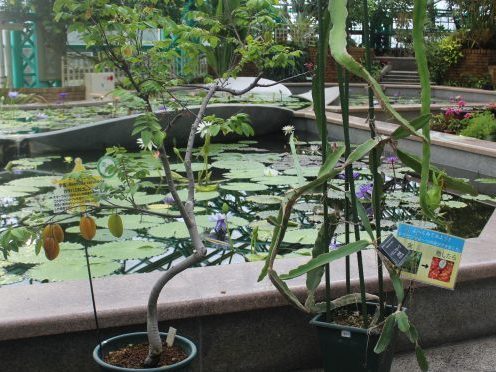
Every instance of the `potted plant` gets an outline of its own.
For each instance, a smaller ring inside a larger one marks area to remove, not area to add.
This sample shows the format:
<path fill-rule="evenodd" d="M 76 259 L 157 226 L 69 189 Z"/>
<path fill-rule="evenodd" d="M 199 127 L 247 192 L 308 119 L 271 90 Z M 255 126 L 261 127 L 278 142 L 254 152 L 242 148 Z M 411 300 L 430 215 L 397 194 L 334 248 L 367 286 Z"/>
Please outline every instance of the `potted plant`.
<path fill-rule="evenodd" d="M 217 189 L 217 183 L 211 182 L 208 170 L 208 150 L 211 139 L 220 134 L 254 135 L 247 116 L 241 113 L 225 119 L 206 114 L 209 103 L 217 92 L 240 96 L 259 86 L 263 70 L 289 66 L 300 53 L 275 43 L 270 32 L 275 22 L 274 8 L 267 2 L 247 2 L 237 6 L 228 13 L 229 28 L 220 21 L 227 22 L 224 12 L 219 18 L 209 13 L 211 4 L 200 4 L 186 16 L 177 12 L 177 7 L 192 5 L 188 0 L 170 7 L 153 1 L 141 0 L 128 3 L 82 2 L 75 0 L 56 0 L 54 7 L 57 19 L 63 19 L 71 24 L 71 30 L 79 31 L 89 48 L 96 47 L 104 57 L 100 63 L 117 69 L 122 73 L 124 87 L 132 89 L 144 105 L 146 111 L 135 120 L 133 135 L 138 135 L 141 147 L 160 160 L 171 201 L 187 228 L 191 240 L 192 254 L 164 272 L 151 289 L 147 311 L 147 332 L 122 335 L 100 342 L 93 354 L 95 360 L 104 370 L 125 371 L 143 367 L 151 371 L 182 369 L 191 363 L 197 352 L 193 342 L 181 336 L 175 336 L 177 349 L 164 346 L 168 334 L 159 332 L 157 308 L 158 297 L 166 284 L 178 274 L 204 260 L 207 253 L 194 211 L 196 192 Z M 135 199 L 136 193 L 150 185 L 145 180 L 148 172 L 141 162 L 126 160 L 124 148 L 110 148 L 106 155 L 111 159 L 104 170 L 117 175 L 121 183 L 119 187 L 103 184 L 99 185 L 100 197 L 91 192 L 86 199 L 63 209 L 81 216 L 80 233 L 85 240 L 92 240 L 97 228 L 91 215 L 92 211 L 104 208 L 114 211 L 108 221 L 109 230 L 114 236 L 121 237 L 124 227 L 119 210 L 168 218 L 173 215 L 164 212 L 145 209 Z M 2 234 L 2 248 L 4 252 L 29 240 L 35 240 L 38 252 L 43 248 L 48 259 L 56 259 L 60 249 L 59 244 L 64 238 L 56 217 L 52 217 L 42 230 L 26 227 L 8 230 Z M 217 80 L 208 79 L 209 84 L 202 85 L 187 84 L 198 79 L 198 63 L 204 54 L 215 55 L 217 45 L 222 46 L 226 39 L 233 48 L 227 66 Z M 180 113 L 192 115 L 192 124 L 188 131 L 186 148 L 182 150 L 166 145 L 167 133 Z M 91 191 L 98 183 L 98 179 L 78 160 L 72 172 L 60 181 L 67 188 L 69 184 L 84 185 Z M 228 86 L 227 80 L 236 76 L 247 63 L 259 67 L 259 73 L 248 86 L 237 90 Z M 174 93 L 177 87 L 199 90 L 203 100 L 195 112 Z M 194 142 L 203 138 L 202 156 L 206 166 L 197 180 L 192 167 Z M 165 37 L 146 46 L 144 36 L 150 26 L 159 29 Z M 170 170 L 172 156 L 178 156 L 185 168 L 187 177 L 182 177 Z M 166 112 L 176 111 L 167 123 L 161 123 L 163 110 L 154 111 L 154 101 L 162 102 Z M 186 184 L 186 196 L 181 198 L 178 189 Z M 182 65 L 179 71 L 175 63 L 164 64 L 164 62 L 176 62 L 180 56 Z M 110 203 L 97 205 L 97 199 L 111 199 Z M 91 272 L 89 275 L 92 292 Z"/>
<path fill-rule="evenodd" d="M 268 276 L 274 285 L 290 304 L 307 314 L 315 314 L 311 323 L 319 328 L 325 372 L 364 371 L 389 371 L 393 357 L 391 344 L 398 330 L 405 334 L 415 346 L 418 363 L 422 370 L 427 370 L 428 365 L 420 345 L 419 336 L 414 326 L 409 320 L 404 305 L 406 296 L 400 276 L 401 269 L 382 255 L 381 250 L 381 221 L 383 198 L 383 179 L 378 171 L 379 161 L 386 145 L 390 146 L 402 162 L 420 175 L 420 202 L 424 216 L 438 224 L 443 224 L 442 218 L 435 214 L 441 199 L 442 190 L 446 187 L 462 189 L 466 192 L 475 193 L 471 186 L 458 179 L 452 178 L 430 165 L 430 145 L 429 130 L 430 108 L 430 89 L 423 35 L 427 0 L 415 0 L 413 37 L 422 88 L 422 116 L 410 122 L 404 118 L 392 107 L 377 81 L 370 74 L 370 51 L 366 55 L 366 68 L 359 64 L 346 52 L 347 34 L 347 0 L 332 0 L 327 11 L 323 0 L 318 2 L 319 13 L 319 58 L 313 82 L 314 110 L 322 141 L 322 166 L 315 180 L 288 193 L 281 203 L 278 216 L 273 219 L 274 230 L 267 259 L 260 275 L 259 281 Z M 292 209 L 299 198 L 318 189 L 322 190 L 322 201 L 324 209 L 324 220 L 313 248 L 311 260 L 281 275 L 275 270 L 274 265 L 289 222 Z M 325 57 L 327 53 L 327 42 L 334 58 L 339 65 L 343 131 L 345 142 L 344 146 L 332 146 L 327 143 L 327 130 L 323 96 Z M 371 138 L 360 144 L 352 151 L 350 145 L 348 107 L 348 80 L 349 72 L 363 79 L 369 84 L 369 122 Z M 369 247 L 376 251 L 378 264 L 378 296 L 366 293 L 362 251 Z M 385 109 L 401 124 L 390 136 L 379 136 L 374 125 L 374 95 Z M 330 263 L 340 259 L 346 259 L 346 279 L 347 295 L 331 300 Z M 345 192 L 347 201 L 344 215 L 335 209 L 331 214 L 327 197 L 329 188 L 337 189 L 332 180 L 342 173 L 346 174 Z M 373 184 L 359 190 L 355 190 L 352 164 L 368 155 Z M 418 137 L 423 142 L 423 155 L 420 159 L 399 149 L 398 141 L 411 135 Z M 301 301 L 290 289 L 284 281 L 306 275 L 307 296 L 305 301 Z M 350 255 L 357 255 L 360 293 L 352 293 L 350 279 Z M 383 267 L 387 268 L 396 296 L 396 304 L 386 304 L 383 279 Z M 340 223 L 345 225 L 346 243 L 339 247 L 333 246 L 331 238 Z M 368 47 L 368 35 L 367 2 L 364 0 L 364 42 Z M 317 289 L 325 276 L 325 301 L 317 302 Z M 367 205 L 361 201 L 361 194 L 367 194 Z"/>

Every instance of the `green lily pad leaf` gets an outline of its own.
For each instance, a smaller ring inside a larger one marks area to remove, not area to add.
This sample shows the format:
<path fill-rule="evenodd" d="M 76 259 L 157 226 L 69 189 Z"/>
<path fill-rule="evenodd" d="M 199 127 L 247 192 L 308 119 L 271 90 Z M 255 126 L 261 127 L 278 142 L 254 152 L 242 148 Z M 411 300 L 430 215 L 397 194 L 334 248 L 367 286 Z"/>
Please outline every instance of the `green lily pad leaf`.
<path fill-rule="evenodd" d="M 158 194 L 147 194 L 143 192 L 139 192 L 134 195 L 134 200 L 137 205 L 145 205 L 152 204 L 160 202 L 164 199 L 164 195 Z M 110 205 L 114 204 L 119 205 L 126 207 L 133 206 L 130 202 L 126 200 L 122 200 L 115 198 L 111 198 L 107 200 L 102 200 L 101 203 L 105 205 Z"/>
<path fill-rule="evenodd" d="M 341 234 L 336 237 L 336 241 L 341 244 L 346 244 L 346 238 L 345 234 Z M 366 231 L 360 231 L 360 236 L 358 240 L 370 240 L 370 237 Z M 350 236 L 351 241 L 355 241 L 355 236 L 353 231 L 351 231 Z M 386 232 L 387 235 L 391 234 L 389 233 L 391 232 Z"/>
<path fill-rule="evenodd" d="M 63 242 L 59 244 L 59 246 L 61 251 L 66 250 L 79 250 L 84 248 L 84 246 L 83 245 L 79 243 L 69 242 Z"/>
<path fill-rule="evenodd" d="M 299 182 L 299 178 L 296 176 L 278 175 L 280 176 L 268 176 L 252 178 L 251 181 L 256 182 L 266 185 L 271 185 L 275 186 L 284 185 L 297 185 Z"/>
<path fill-rule="evenodd" d="M 283 240 L 283 241 L 287 243 L 307 245 L 314 244 L 318 234 L 318 229 L 300 229 L 296 230 L 291 230 L 287 231 Z"/>
<path fill-rule="evenodd" d="M 20 191 L 16 186 L 0 186 L 0 199 L 3 198 L 13 198 L 24 197 L 29 195 L 29 192 Z"/>
<path fill-rule="evenodd" d="M 239 169 L 265 169 L 265 165 L 259 162 L 239 160 L 219 160 L 212 163 L 212 167 L 223 169 L 228 169 L 232 170 Z"/>
<path fill-rule="evenodd" d="M 257 168 L 255 169 L 233 169 L 229 172 L 224 174 L 223 177 L 227 179 L 249 179 L 257 177 L 263 177 L 264 175 L 265 168 Z"/>
<path fill-rule="evenodd" d="M 163 244 L 157 242 L 153 242 L 140 240 L 129 240 L 125 241 L 111 242 L 89 247 L 89 254 L 108 259 L 118 260 L 133 259 L 141 259 L 156 256 L 162 254 L 165 250 Z"/>
<path fill-rule="evenodd" d="M 184 222 L 180 221 L 175 221 L 164 224 L 150 228 L 147 233 L 150 236 L 158 238 L 169 238 L 184 239 L 190 237 L 186 226 Z"/>
<path fill-rule="evenodd" d="M 45 280 L 54 281 L 77 280 L 87 280 L 88 275 L 87 271 L 86 262 L 84 255 L 84 251 L 76 251 L 80 252 L 79 259 L 71 261 L 56 259 L 52 261 L 48 261 L 33 268 L 27 271 L 27 275 L 32 279 L 41 281 Z M 99 258 L 91 257 L 90 260 L 91 273 L 93 278 L 107 276 L 119 270 L 122 266 L 120 262 L 106 260 Z"/>
<path fill-rule="evenodd" d="M 212 228 L 215 226 L 216 222 L 211 220 L 211 216 L 207 215 L 197 215 L 196 218 L 197 225 L 204 228 Z M 228 216 L 227 220 L 229 228 L 235 227 L 249 226 L 249 222 L 243 218 L 236 216 Z"/>
<path fill-rule="evenodd" d="M 475 180 L 476 182 L 484 184 L 496 184 L 496 178 L 480 178 Z"/>
<path fill-rule="evenodd" d="M 461 201 L 449 200 L 450 201 L 445 201 L 441 203 L 441 206 L 451 208 L 463 208 L 467 207 L 467 204 Z"/>
<path fill-rule="evenodd" d="M 43 263 L 47 261 L 47 259 L 42 251 L 39 255 L 35 255 L 35 247 L 33 243 L 33 245 L 27 244 L 27 245 L 20 247 L 18 252 L 11 251 L 8 257 L 9 261 L 13 263 L 34 264 Z M 62 249 L 59 255 L 62 255 Z"/>
<path fill-rule="evenodd" d="M 183 163 L 178 163 L 176 164 L 171 164 L 170 166 L 171 170 L 178 172 L 183 172 L 181 173 L 187 172 Z M 205 163 L 197 162 L 193 162 L 192 164 L 191 162 L 192 171 L 195 172 L 201 171 L 204 170 L 205 165 L 203 164 Z M 208 165 L 208 168 L 210 168 L 210 165 Z"/>
<path fill-rule="evenodd" d="M 219 153 L 219 154 L 215 156 L 215 160 L 218 161 L 239 161 L 243 160 L 244 156 L 244 154 L 233 152 L 225 152 L 223 153 Z"/>
<path fill-rule="evenodd" d="M 125 229 L 135 230 L 144 229 L 163 223 L 164 219 L 160 217 L 156 216 L 147 215 L 129 214 L 120 215 Z M 108 217 L 96 218 L 95 222 L 98 227 L 108 228 Z"/>
<path fill-rule="evenodd" d="M 220 187 L 222 189 L 232 191 L 248 192 L 259 191 L 263 191 L 269 189 L 266 185 L 254 183 L 249 183 L 239 182 L 237 183 L 233 183 L 221 184 Z"/>
<path fill-rule="evenodd" d="M 120 241 L 134 238 L 138 235 L 136 231 L 131 230 L 127 229 L 123 231 L 123 235 L 119 238 L 113 236 L 108 229 L 97 229 L 95 236 L 92 240 L 94 241 L 101 242 L 115 241 L 119 240 Z M 75 234 L 73 233 L 80 234 L 79 226 L 71 226 L 64 231 L 69 234 Z"/>
<path fill-rule="evenodd" d="M 219 195 L 220 194 L 216 191 L 209 191 L 207 192 L 195 192 L 195 200 L 198 201 L 204 201 L 214 199 L 218 197 Z M 188 193 L 187 189 L 182 189 L 178 191 L 179 198 L 180 197 L 183 202 L 187 199 L 187 195 Z M 169 194 L 165 197 L 170 197 L 173 195 Z"/>
<path fill-rule="evenodd" d="M 320 167 L 318 166 L 310 166 L 306 167 L 302 167 L 302 175 L 305 177 L 317 177 Z M 285 176 L 286 175 L 296 175 L 296 170 L 293 168 L 284 171 Z"/>
<path fill-rule="evenodd" d="M 62 177 L 46 176 L 33 176 L 35 177 L 30 177 L 20 178 L 9 182 L 5 185 L 11 186 L 28 187 L 35 187 L 39 188 L 48 187 L 56 187 L 55 181 L 59 180 Z"/>
<path fill-rule="evenodd" d="M 24 277 L 20 275 L 2 272 L 0 270 L 0 286 L 7 285 L 20 282 L 24 280 Z"/>
<path fill-rule="evenodd" d="M 269 205 L 280 204 L 283 198 L 281 196 L 260 194 L 258 195 L 254 195 L 248 196 L 247 195 L 246 200 L 253 203 L 260 204 Z"/>

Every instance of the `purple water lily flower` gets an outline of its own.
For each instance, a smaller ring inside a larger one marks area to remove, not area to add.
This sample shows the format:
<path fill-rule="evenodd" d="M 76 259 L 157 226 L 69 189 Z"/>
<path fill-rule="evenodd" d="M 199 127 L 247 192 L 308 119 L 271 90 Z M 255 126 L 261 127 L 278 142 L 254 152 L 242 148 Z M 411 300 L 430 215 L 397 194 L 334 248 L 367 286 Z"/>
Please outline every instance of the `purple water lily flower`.
<path fill-rule="evenodd" d="M 65 92 L 61 92 L 58 94 L 59 98 L 61 98 L 63 100 L 69 96 L 69 93 Z"/>
<path fill-rule="evenodd" d="M 14 91 L 9 91 L 8 93 L 8 97 L 12 99 L 14 99 L 18 97 L 19 93 L 20 92 Z"/>
<path fill-rule="evenodd" d="M 163 105 L 162 105 L 158 107 L 157 112 L 165 112 L 167 111 L 167 107 Z"/>
<path fill-rule="evenodd" d="M 338 174 L 337 178 L 340 179 L 344 180 L 346 179 L 346 175 L 343 171 L 342 173 Z M 353 172 L 353 179 L 357 179 L 362 175 L 359 172 Z"/>
<path fill-rule="evenodd" d="M 329 247 L 330 250 L 336 250 L 340 247 L 341 247 L 342 244 L 338 243 L 335 238 L 330 244 Z"/>
<path fill-rule="evenodd" d="M 399 158 L 395 156 L 390 156 L 386 158 L 386 163 L 394 165 L 395 164 L 399 161 Z"/>
<path fill-rule="evenodd" d="M 228 214 L 217 213 L 212 215 L 209 218 L 210 221 L 215 222 L 215 226 L 214 227 L 213 232 L 219 236 L 223 236 L 226 234 L 227 230 L 227 220 L 229 216 L 229 212 Z"/>
<path fill-rule="evenodd" d="M 168 204 L 174 204 L 175 202 L 174 198 L 173 197 L 169 195 L 170 196 L 166 196 L 163 200 L 163 203 Z"/>
<path fill-rule="evenodd" d="M 359 189 L 356 193 L 356 196 L 360 199 L 370 199 L 373 189 L 373 185 L 371 184 L 364 184 L 366 185 L 361 185 Z"/>

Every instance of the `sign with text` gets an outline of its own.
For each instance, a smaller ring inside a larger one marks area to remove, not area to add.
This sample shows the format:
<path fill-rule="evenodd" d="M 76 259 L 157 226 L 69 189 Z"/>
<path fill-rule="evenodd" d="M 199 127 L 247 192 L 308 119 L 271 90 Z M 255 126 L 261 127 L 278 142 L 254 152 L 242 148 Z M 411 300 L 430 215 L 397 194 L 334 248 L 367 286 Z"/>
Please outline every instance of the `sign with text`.
<path fill-rule="evenodd" d="M 54 213 L 64 213 L 73 211 L 78 208 L 85 208 L 89 206 L 98 206 L 98 198 L 95 189 L 100 182 L 100 179 L 91 175 L 86 175 L 76 178 L 63 178 L 57 181 L 57 186 L 54 192 L 53 197 Z"/>
<path fill-rule="evenodd" d="M 403 264 L 401 277 L 402 279 L 413 280 L 449 289 L 454 289 L 465 241 L 464 239 L 439 232 L 426 229 L 406 224 L 399 224 L 397 234 L 397 238 L 411 253 L 407 261 Z"/>
<path fill-rule="evenodd" d="M 379 247 L 379 249 L 383 255 L 389 259 L 394 265 L 398 267 L 402 267 L 403 265 L 408 259 L 412 252 L 399 242 L 394 236 L 395 235 L 391 235 L 383 241 Z"/>

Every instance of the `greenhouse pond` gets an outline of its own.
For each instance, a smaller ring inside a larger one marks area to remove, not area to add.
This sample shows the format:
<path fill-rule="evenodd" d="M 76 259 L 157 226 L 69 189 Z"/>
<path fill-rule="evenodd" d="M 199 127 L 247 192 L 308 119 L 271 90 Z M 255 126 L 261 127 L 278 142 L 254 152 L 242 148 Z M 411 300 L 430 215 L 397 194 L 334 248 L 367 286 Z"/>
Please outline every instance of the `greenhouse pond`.
<path fill-rule="evenodd" d="M 53 215 L 53 181 L 72 170 L 74 157 L 81 156 L 87 169 L 95 173 L 96 162 L 102 154 L 72 154 L 15 160 L 0 175 L 0 202 L 2 206 L 0 229 L 22 223 L 33 226 L 45 223 L 50 219 L 61 220 L 67 240 L 61 244 L 60 256 L 55 261 L 48 261 L 43 254 L 35 255 L 34 244 L 22 247 L 0 263 L 0 285 L 79 279 L 83 279 L 87 276 L 83 244 L 87 244 L 94 277 L 118 274 L 140 273 L 167 269 L 176 261 L 192 253 L 187 229 L 179 217 L 166 187 L 160 162 L 149 152 L 124 154 L 128 162 L 136 162 L 149 171 L 143 187 L 134 197 L 136 203 L 150 210 L 171 214 L 166 220 L 158 216 L 121 213 L 125 230 L 123 236 L 118 239 L 112 236 L 107 229 L 107 217 L 115 210 L 105 209 L 93 214 L 98 228 L 94 240 L 88 243 L 79 236 L 79 215 Z M 208 167 L 218 185 L 218 189 L 195 193 L 197 222 L 203 231 L 203 237 L 208 249 L 208 256 L 201 265 L 213 265 L 262 260 L 266 255 L 273 227 L 266 219 L 276 214 L 283 194 L 290 189 L 298 186 L 300 182 L 293 165 L 294 160 L 284 137 L 275 135 L 270 138 L 211 145 Z M 385 236 L 394 231 L 398 222 L 408 222 L 429 228 L 437 228 L 434 224 L 422 220 L 418 198 L 418 185 L 408 169 L 388 158 L 380 168 L 385 177 L 386 199 L 383 210 Z M 441 209 L 451 233 L 465 238 L 477 236 L 495 209 L 489 204 L 496 202 L 496 198 L 485 195 L 475 197 L 444 194 Z M 323 217 L 323 209 L 318 194 L 307 194 L 295 205 L 290 226 L 285 236 L 282 252 L 285 257 L 298 256 L 309 256 Z M 298 157 L 306 181 L 316 177 L 321 163 L 318 142 L 305 140 L 301 135 L 298 144 Z M 355 163 L 356 192 L 366 208 L 370 210 L 370 191 L 371 177 L 365 163 Z M 336 211 L 343 211 L 345 195 L 344 191 L 329 190 L 330 207 Z M 344 224 L 340 224 L 330 247 L 335 249 L 345 242 Z M 102 196 L 101 204 L 130 206 L 128 201 Z M 193 165 L 195 173 L 204 169 L 203 161 L 199 156 Z M 184 176 L 184 165 L 175 162 L 172 170 Z M 341 175 L 332 181 L 333 185 L 343 190 L 344 182 Z M 109 178 L 104 183 L 117 187 L 121 181 L 117 178 Z M 231 243 L 224 230 L 216 228 L 223 225 L 224 220 L 231 235 Z M 258 230 L 255 242 L 251 239 L 254 229 Z M 183 189 L 179 192 L 183 197 L 187 191 Z M 226 205 L 229 212 L 225 214 Z"/>

